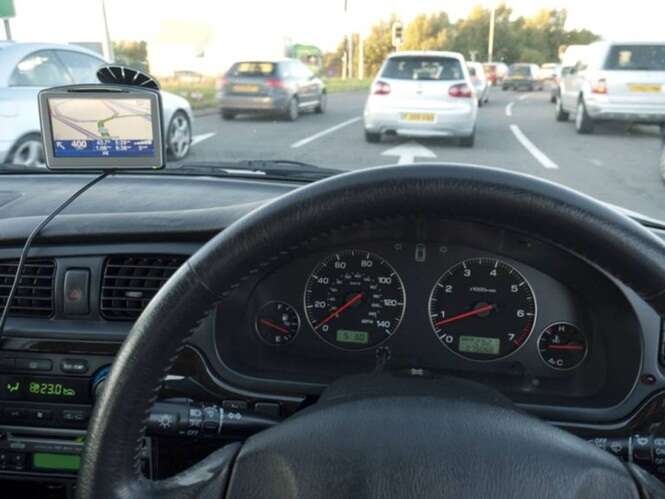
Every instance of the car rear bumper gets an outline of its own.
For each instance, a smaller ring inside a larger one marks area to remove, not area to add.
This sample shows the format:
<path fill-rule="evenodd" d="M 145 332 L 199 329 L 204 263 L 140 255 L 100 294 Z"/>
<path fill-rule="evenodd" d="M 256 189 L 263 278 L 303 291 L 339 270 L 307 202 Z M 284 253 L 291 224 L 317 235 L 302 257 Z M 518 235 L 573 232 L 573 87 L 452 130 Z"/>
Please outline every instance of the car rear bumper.
<path fill-rule="evenodd" d="M 531 79 L 522 79 L 520 80 L 505 80 L 501 83 L 504 87 L 515 88 L 530 88 L 538 85 L 537 80 Z"/>
<path fill-rule="evenodd" d="M 220 99 L 220 104 L 222 109 L 231 111 L 262 112 L 260 111 L 271 112 L 277 112 L 286 110 L 288 100 L 286 97 L 282 98 L 277 98 L 270 96 L 226 96 L 222 95 Z"/>
<path fill-rule="evenodd" d="M 645 104 L 633 103 L 629 104 L 621 103 L 614 103 L 591 98 L 585 101 L 588 114 L 595 120 L 608 120 L 657 123 L 665 122 L 665 104 Z"/>
<path fill-rule="evenodd" d="M 419 137 L 465 137 L 471 135 L 475 127 L 477 112 L 477 108 L 471 104 L 467 107 L 443 110 L 381 109 L 372 109 L 366 108 L 364 114 L 364 122 L 365 130 L 372 133 L 396 133 L 397 135 Z M 435 117 L 433 122 L 413 122 L 404 120 L 404 114 L 409 112 L 426 113 L 433 113 Z"/>

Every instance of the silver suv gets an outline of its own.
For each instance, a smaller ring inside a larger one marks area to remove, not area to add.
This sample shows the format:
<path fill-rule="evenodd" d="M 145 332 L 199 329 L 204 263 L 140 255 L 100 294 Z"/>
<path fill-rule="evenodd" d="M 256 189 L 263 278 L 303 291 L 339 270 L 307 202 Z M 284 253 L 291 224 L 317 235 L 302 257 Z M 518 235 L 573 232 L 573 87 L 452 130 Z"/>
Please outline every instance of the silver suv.
<path fill-rule="evenodd" d="M 580 51 L 577 60 L 566 63 L 562 71 L 560 86 L 560 94 L 556 101 L 556 120 L 567 121 L 570 113 L 574 113 L 576 130 L 580 133 L 593 133 L 595 122 L 602 120 L 628 121 L 642 123 L 665 124 L 665 42 L 650 43 L 646 42 L 625 43 L 611 42 L 597 42 L 588 46 L 585 51 Z"/>

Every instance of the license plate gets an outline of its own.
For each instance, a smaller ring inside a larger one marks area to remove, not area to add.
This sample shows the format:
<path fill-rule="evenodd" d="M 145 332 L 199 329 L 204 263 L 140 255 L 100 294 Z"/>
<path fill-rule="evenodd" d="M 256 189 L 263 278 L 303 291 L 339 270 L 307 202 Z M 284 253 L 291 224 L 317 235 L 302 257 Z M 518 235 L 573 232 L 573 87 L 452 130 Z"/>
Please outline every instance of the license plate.
<path fill-rule="evenodd" d="M 415 122 L 422 122 L 431 123 L 435 121 L 435 113 L 402 113 L 402 121 Z"/>
<path fill-rule="evenodd" d="M 234 92 L 243 93 L 255 93 L 259 92 L 259 86 L 257 85 L 238 84 L 233 86 L 233 90 Z"/>
<path fill-rule="evenodd" d="M 633 83 L 628 85 L 630 92 L 649 93 L 660 93 L 662 88 L 662 84 L 641 84 Z"/>

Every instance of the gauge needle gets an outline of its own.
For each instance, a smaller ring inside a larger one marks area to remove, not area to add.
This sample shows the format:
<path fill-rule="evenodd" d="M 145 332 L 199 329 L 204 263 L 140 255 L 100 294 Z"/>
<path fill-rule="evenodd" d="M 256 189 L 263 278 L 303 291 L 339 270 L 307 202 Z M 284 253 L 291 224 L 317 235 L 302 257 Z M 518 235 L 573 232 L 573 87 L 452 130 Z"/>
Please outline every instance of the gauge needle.
<path fill-rule="evenodd" d="M 363 293 L 358 293 L 345 303 L 338 308 L 334 310 L 318 324 L 316 326 L 314 329 L 317 329 L 322 326 L 328 322 L 332 319 L 338 316 L 345 310 L 363 298 Z"/>
<path fill-rule="evenodd" d="M 284 334 L 288 334 L 290 333 L 287 329 L 280 326 L 276 324 L 269 320 L 264 319 L 260 319 L 259 321 L 260 323 L 278 331 Z"/>
<path fill-rule="evenodd" d="M 495 308 L 497 306 L 493 304 L 490 304 L 474 309 L 470 311 L 459 314 L 439 321 L 434 324 L 436 328 L 437 327 L 460 320 L 487 312 Z"/>
<path fill-rule="evenodd" d="M 582 350 L 584 349 L 583 345 L 573 344 L 552 344 L 547 346 L 548 349 L 555 350 L 573 350 L 577 351 Z"/>

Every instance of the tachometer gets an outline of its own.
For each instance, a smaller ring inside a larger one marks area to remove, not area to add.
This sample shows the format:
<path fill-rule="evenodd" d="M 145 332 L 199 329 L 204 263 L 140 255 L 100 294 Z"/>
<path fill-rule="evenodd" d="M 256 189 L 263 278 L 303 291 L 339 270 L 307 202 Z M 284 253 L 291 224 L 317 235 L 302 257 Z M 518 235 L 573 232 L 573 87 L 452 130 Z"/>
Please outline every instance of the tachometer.
<path fill-rule="evenodd" d="M 431 324 L 441 343 L 454 352 L 466 358 L 477 360 L 495 360 L 513 353 L 523 345 L 533 330 L 536 314 L 536 302 L 530 285 L 521 273 L 509 264 L 495 258 L 476 258 L 463 261 L 448 269 L 435 284 L 430 297 L 429 308 Z"/>
<path fill-rule="evenodd" d="M 348 350 L 360 350 L 376 346 L 390 337 L 399 328 L 405 309 L 405 291 L 400 277 L 393 267 L 384 259 L 373 253 L 361 250 L 345 250 L 330 255 L 317 265 L 306 283 L 304 301 L 306 317 L 313 330 L 326 342 L 340 348 Z"/>

